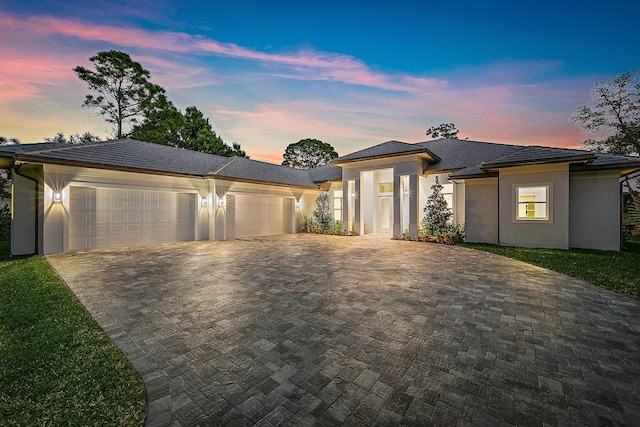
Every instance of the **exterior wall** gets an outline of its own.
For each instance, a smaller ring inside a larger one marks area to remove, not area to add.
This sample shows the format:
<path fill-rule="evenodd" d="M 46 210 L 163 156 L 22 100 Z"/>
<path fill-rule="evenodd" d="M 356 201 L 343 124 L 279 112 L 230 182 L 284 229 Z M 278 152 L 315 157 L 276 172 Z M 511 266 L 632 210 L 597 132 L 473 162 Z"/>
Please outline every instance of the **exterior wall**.
<path fill-rule="evenodd" d="M 195 233 L 196 239 L 209 239 L 209 228 L 212 205 L 209 201 L 209 183 L 205 179 L 176 177 L 95 169 L 53 165 L 44 165 L 44 179 L 43 212 L 44 221 L 43 234 L 43 254 L 69 251 L 69 217 L 70 187 L 121 188 L 157 191 L 166 191 L 198 194 L 195 221 L 196 228 Z M 62 196 L 62 203 L 53 203 L 54 192 L 60 192 Z M 203 198 L 207 201 L 207 206 L 202 205 Z"/>
<path fill-rule="evenodd" d="M 279 208 L 289 211 L 281 213 L 286 219 L 285 232 L 292 233 L 299 231 L 304 216 L 311 216 L 319 190 L 311 189 L 298 189 L 289 187 L 198 178 L 178 177 L 53 165 L 44 165 L 43 176 L 43 192 L 40 205 L 40 217 L 42 224 L 40 253 L 53 253 L 69 251 L 69 187 L 119 188 L 197 194 L 194 221 L 195 226 L 194 235 L 196 240 L 222 240 L 233 237 L 235 233 L 227 234 L 227 228 L 235 228 L 235 221 L 227 212 L 227 200 L 232 201 L 234 197 L 249 195 L 277 199 Z M 21 253 L 33 253 L 26 243 L 32 241 L 28 236 L 33 227 L 34 216 L 28 213 L 28 204 L 33 204 L 33 184 L 25 179 L 17 178 L 17 185 L 20 197 L 17 198 L 22 218 L 15 225 L 17 232 L 13 234 L 19 237 L 16 248 Z M 53 203 L 54 191 L 62 194 L 62 203 Z M 260 212 L 252 212 L 256 217 L 256 223 L 261 221 Z"/>
<path fill-rule="evenodd" d="M 569 249 L 569 166 L 566 162 L 561 164 L 525 166 L 500 169 L 499 174 L 499 244 L 507 246 L 554 248 Z M 549 209 L 549 220 L 516 220 L 516 209 L 517 203 L 514 189 L 518 185 L 548 185 L 550 190 L 548 195 Z M 467 205 L 467 219 L 470 214 L 469 205 Z"/>
<path fill-rule="evenodd" d="M 498 244 L 499 240 L 498 217 L 499 219 L 498 184 L 498 178 L 482 178 L 478 179 L 465 180 L 464 185 L 465 199 L 464 203 L 465 207 L 465 217 L 466 229 L 465 238 L 467 242 L 490 243 Z"/>
<path fill-rule="evenodd" d="M 41 188 L 42 180 L 41 176 L 42 172 L 41 166 L 33 165 L 23 165 L 19 171 L 20 174 L 13 172 L 12 177 L 13 186 L 12 193 L 11 249 L 12 255 L 28 255 L 42 252 L 42 239 L 39 237 L 42 235 L 43 219 L 41 214 L 42 198 Z M 30 179 L 26 178 L 22 174 L 35 179 L 37 183 Z"/>
<path fill-rule="evenodd" d="M 587 172 L 571 173 L 569 181 L 570 191 L 570 207 L 569 247 L 584 248 L 607 250 L 621 250 L 621 194 L 618 171 L 603 171 L 601 172 Z"/>

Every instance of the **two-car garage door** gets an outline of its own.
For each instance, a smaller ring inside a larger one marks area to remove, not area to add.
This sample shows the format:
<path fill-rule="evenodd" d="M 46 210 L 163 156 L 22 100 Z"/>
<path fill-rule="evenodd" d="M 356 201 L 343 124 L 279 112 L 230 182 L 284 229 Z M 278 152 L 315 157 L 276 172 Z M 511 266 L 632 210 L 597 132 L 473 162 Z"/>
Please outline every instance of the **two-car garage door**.
<path fill-rule="evenodd" d="M 83 187 L 70 187 L 70 218 L 69 249 L 89 249 L 195 240 L 195 223 L 196 195 L 192 193 L 183 193 L 156 191 Z"/>

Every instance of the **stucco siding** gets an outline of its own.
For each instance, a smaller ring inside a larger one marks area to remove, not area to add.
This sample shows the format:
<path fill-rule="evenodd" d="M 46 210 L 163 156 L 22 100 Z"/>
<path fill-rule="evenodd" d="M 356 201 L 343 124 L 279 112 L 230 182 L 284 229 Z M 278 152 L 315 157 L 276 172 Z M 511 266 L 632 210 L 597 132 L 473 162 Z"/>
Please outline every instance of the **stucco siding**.
<path fill-rule="evenodd" d="M 499 215 L 498 208 L 498 178 L 483 178 L 481 179 L 466 180 L 464 184 L 465 198 L 465 203 L 466 241 L 482 243 L 492 243 L 496 244 L 499 242 L 498 227 L 498 219 Z"/>
<path fill-rule="evenodd" d="M 621 207 L 619 175 L 617 171 L 606 171 L 602 172 L 592 172 L 572 173 L 570 177 L 570 228 L 569 247 L 586 248 L 606 250 L 620 250 L 621 244 Z"/>
<path fill-rule="evenodd" d="M 530 247 L 567 249 L 569 245 L 569 166 L 566 162 L 561 164 L 526 166 L 501 169 L 499 177 L 499 244 L 507 246 Z M 549 214 L 547 220 L 520 220 L 516 218 L 517 203 L 516 190 L 519 186 L 545 186 L 549 188 L 548 201 Z"/>
<path fill-rule="evenodd" d="M 38 252 L 42 243 L 40 239 L 36 239 L 37 231 L 41 226 L 37 221 L 41 223 L 41 219 L 38 210 L 38 206 L 41 202 L 41 196 L 39 190 L 39 184 L 14 172 L 12 176 L 13 184 L 12 212 L 11 231 L 11 253 L 14 255 L 26 255 Z M 38 168 L 24 167 L 19 172 L 39 181 Z"/>

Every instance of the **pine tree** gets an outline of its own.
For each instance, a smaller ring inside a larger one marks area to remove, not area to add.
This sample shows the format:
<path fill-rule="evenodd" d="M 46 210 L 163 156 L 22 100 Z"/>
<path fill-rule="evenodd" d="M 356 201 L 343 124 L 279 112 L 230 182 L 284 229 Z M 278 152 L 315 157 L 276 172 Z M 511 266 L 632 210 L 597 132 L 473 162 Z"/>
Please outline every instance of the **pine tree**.
<path fill-rule="evenodd" d="M 433 192 L 429 197 L 424 208 L 425 215 L 421 224 L 427 233 L 431 235 L 435 235 L 439 232 L 444 232 L 450 228 L 450 222 L 453 216 L 453 214 L 446 201 L 442 193 L 443 187 L 439 182 L 437 176 L 435 183 L 431 188 Z"/>
<path fill-rule="evenodd" d="M 313 213 L 313 220 L 318 226 L 322 231 L 332 228 L 334 219 L 331 211 L 329 194 L 327 192 L 323 192 L 316 198 L 316 208 Z"/>

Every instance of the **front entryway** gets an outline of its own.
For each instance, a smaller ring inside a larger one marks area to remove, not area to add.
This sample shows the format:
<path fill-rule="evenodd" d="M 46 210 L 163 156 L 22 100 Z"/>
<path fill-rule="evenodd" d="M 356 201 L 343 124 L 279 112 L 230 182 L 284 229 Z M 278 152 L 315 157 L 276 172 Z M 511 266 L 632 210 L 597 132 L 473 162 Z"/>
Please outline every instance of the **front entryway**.
<path fill-rule="evenodd" d="M 360 228 L 364 234 L 375 233 L 392 233 L 394 221 L 394 209 L 393 168 L 387 168 L 361 172 L 360 199 Z"/>
<path fill-rule="evenodd" d="M 384 232 L 388 233 L 392 232 L 393 224 L 393 196 L 379 196 L 379 219 L 378 232 Z"/>

